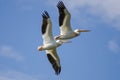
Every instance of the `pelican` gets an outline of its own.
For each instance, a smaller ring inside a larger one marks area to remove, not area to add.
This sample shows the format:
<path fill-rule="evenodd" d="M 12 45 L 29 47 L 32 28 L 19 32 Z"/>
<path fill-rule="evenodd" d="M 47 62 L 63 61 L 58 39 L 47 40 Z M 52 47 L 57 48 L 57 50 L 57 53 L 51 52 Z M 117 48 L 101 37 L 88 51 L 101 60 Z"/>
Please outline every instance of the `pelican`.
<path fill-rule="evenodd" d="M 59 21 L 60 31 L 60 35 L 55 37 L 55 40 L 68 40 L 73 38 L 79 36 L 81 32 L 88 32 L 91 30 L 85 30 L 77 29 L 73 31 L 71 27 L 70 18 L 71 20 L 71 15 L 67 9 L 62 1 L 59 1 L 57 5 L 57 6 L 59 13 Z"/>
<path fill-rule="evenodd" d="M 42 15 L 43 20 L 42 21 L 41 31 L 42 29 L 41 33 L 42 31 L 43 45 L 42 46 L 38 46 L 38 51 L 46 50 L 44 51 L 46 51 L 47 57 L 52 66 L 54 70 L 56 75 L 60 74 L 61 70 L 60 60 L 57 54 L 56 48 L 60 46 L 62 45 L 60 44 L 64 43 L 59 40 L 57 40 L 55 41 L 53 36 L 52 33 L 52 23 L 49 15 L 47 11 L 44 11 L 44 13 Z"/>

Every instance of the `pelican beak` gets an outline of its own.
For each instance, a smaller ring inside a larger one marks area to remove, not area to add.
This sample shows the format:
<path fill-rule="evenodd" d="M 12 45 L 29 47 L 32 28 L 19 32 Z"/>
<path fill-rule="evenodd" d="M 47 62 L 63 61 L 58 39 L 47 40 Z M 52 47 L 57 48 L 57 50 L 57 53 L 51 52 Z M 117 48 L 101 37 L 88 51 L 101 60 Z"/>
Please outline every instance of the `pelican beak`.
<path fill-rule="evenodd" d="M 64 43 L 72 43 L 72 41 L 66 40 L 60 40 Z"/>
<path fill-rule="evenodd" d="M 44 49 L 40 46 L 38 46 L 37 50 L 40 51 L 42 51 Z"/>
<path fill-rule="evenodd" d="M 79 30 L 79 32 L 90 32 L 92 30 Z"/>

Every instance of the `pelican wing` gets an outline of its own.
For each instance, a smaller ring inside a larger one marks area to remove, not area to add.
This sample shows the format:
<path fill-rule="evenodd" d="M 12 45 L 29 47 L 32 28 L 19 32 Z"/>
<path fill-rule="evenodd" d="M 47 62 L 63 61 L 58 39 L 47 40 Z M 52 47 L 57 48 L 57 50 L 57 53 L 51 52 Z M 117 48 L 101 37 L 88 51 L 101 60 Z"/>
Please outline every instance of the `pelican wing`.
<path fill-rule="evenodd" d="M 57 54 L 56 49 L 57 48 L 54 48 L 50 50 L 46 50 L 47 55 L 48 59 L 52 66 L 55 71 L 56 75 L 60 74 L 61 71 L 60 60 Z"/>
<path fill-rule="evenodd" d="M 70 20 L 71 16 L 69 12 L 62 1 L 59 1 L 57 5 L 57 6 L 59 13 L 59 23 L 61 35 L 67 34 L 68 33 L 72 31 L 71 24 L 70 25 Z"/>
<path fill-rule="evenodd" d="M 42 22 L 42 27 L 41 28 L 42 32 L 41 30 L 42 34 L 43 42 L 44 44 L 51 43 L 51 41 L 54 41 L 52 33 L 52 22 L 51 22 L 49 14 L 48 15 L 47 11 L 43 11 L 45 12 L 42 14 L 43 19 Z"/>

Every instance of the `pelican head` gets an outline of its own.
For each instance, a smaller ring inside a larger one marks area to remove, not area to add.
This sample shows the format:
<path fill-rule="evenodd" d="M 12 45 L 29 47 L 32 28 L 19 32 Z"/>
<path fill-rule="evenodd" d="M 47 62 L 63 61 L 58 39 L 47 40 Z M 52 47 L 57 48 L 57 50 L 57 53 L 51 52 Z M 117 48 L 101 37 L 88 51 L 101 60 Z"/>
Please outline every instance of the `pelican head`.
<path fill-rule="evenodd" d="M 38 46 L 37 50 L 40 51 L 44 50 L 43 49 L 43 46 Z"/>
<path fill-rule="evenodd" d="M 90 30 L 84 30 L 76 29 L 74 32 L 79 35 L 80 35 L 80 32 L 90 32 Z"/>

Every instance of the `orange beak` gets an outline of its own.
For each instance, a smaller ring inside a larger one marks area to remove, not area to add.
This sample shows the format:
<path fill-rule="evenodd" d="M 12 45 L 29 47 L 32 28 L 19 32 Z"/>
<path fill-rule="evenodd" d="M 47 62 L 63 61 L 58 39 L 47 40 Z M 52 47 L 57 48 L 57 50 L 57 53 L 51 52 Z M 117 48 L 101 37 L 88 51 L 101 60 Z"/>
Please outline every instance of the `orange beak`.
<path fill-rule="evenodd" d="M 90 32 L 92 30 L 79 30 L 79 32 Z"/>
<path fill-rule="evenodd" d="M 43 50 L 42 46 L 40 46 L 36 49 L 39 51 L 42 51 Z"/>

